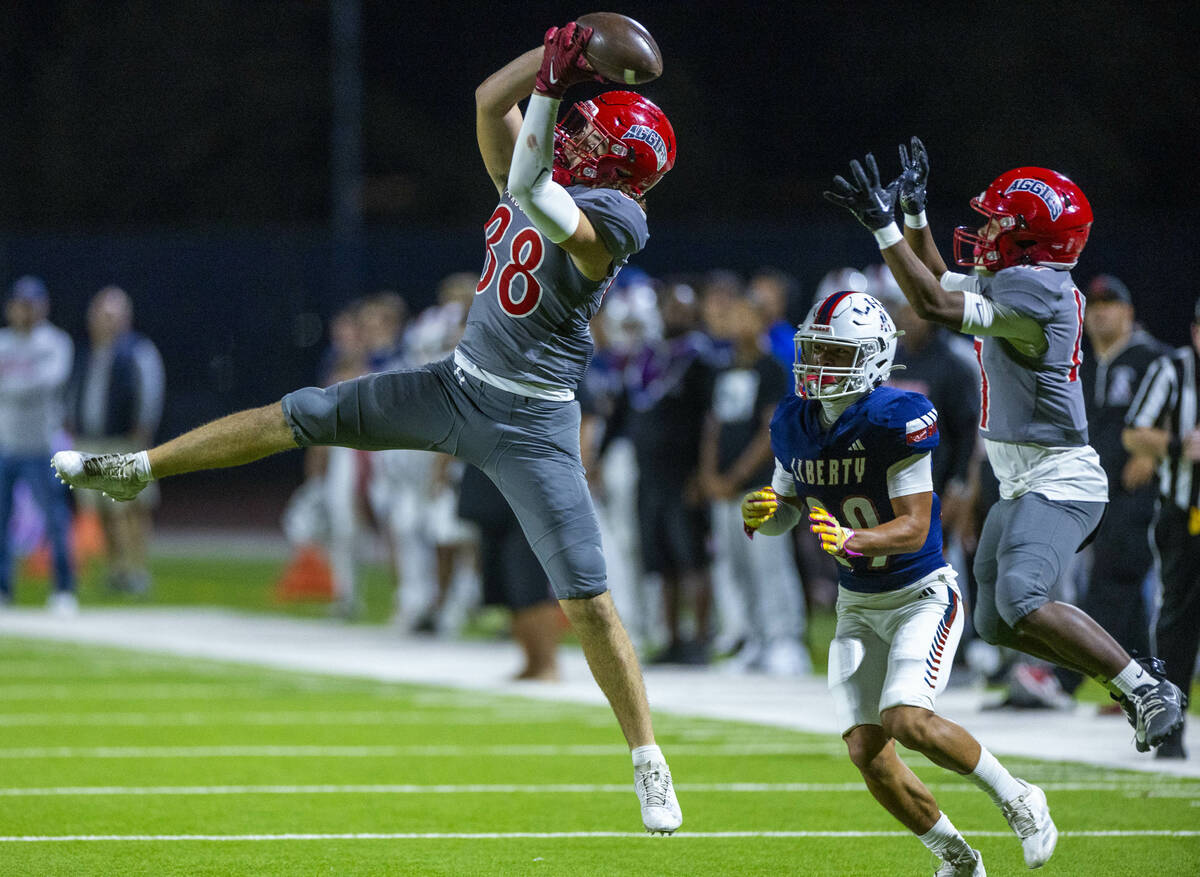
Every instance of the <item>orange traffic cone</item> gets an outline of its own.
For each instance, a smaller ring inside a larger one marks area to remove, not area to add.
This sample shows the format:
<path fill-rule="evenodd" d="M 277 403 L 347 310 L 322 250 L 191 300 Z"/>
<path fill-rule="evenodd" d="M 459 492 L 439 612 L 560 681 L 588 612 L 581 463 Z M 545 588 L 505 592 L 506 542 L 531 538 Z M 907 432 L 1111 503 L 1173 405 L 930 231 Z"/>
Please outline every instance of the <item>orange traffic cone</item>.
<path fill-rule="evenodd" d="M 75 515 L 72 526 L 71 542 L 73 558 L 77 568 L 82 566 L 94 559 L 103 558 L 107 553 L 106 539 L 99 513 L 94 509 L 84 509 Z"/>
<path fill-rule="evenodd" d="M 274 587 L 274 598 L 276 602 L 297 602 L 312 601 L 327 602 L 333 599 L 334 593 L 332 572 L 323 550 L 317 546 L 312 544 L 299 547 Z"/>

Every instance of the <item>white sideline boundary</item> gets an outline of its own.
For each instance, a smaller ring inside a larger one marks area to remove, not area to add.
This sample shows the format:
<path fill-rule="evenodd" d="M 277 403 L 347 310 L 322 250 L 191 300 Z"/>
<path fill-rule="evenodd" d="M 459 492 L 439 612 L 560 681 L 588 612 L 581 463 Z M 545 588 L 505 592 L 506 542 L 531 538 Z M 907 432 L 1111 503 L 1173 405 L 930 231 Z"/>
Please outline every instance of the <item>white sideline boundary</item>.
<path fill-rule="evenodd" d="M 109 646 L 140 651 L 236 662 L 323 675 L 451 687 L 491 695 L 514 695 L 542 701 L 606 704 L 578 650 L 562 651 L 563 683 L 511 682 L 520 662 L 516 648 L 509 643 L 451 642 L 421 637 L 404 637 L 392 628 L 205 609 L 143 607 L 114 609 L 85 609 L 75 618 L 61 618 L 39 609 L 9 608 L 0 612 L 0 635 Z M 1075 762 L 1182 777 L 1200 777 L 1200 722 L 1190 721 L 1185 742 L 1193 757 L 1187 761 L 1161 760 L 1135 752 L 1129 727 L 1122 717 L 1097 717 L 1094 707 L 1082 706 L 1072 711 L 983 711 L 984 694 L 974 689 L 951 688 L 939 698 L 939 712 L 963 725 L 992 751 L 1002 755 Z M 823 678 L 775 678 L 726 674 L 716 670 L 646 668 L 644 679 L 654 713 L 740 721 L 828 734 L 836 746 L 840 732 Z"/>
<path fill-rule="evenodd" d="M 595 831 L 589 832 L 432 833 L 307 833 L 220 835 L 74 835 L 52 836 L 0 836 L 0 843 L 125 842 L 249 842 L 317 840 L 482 840 L 607 838 L 616 839 L 652 839 L 656 842 L 676 843 L 689 839 L 731 839 L 750 838 L 773 839 L 805 839 L 912 838 L 912 833 L 904 831 L 764 831 L 678 832 L 668 841 L 648 833 Z M 1200 831 L 1174 830 L 1083 830 L 1059 832 L 1059 837 L 1080 838 L 1162 837 L 1187 838 L 1200 836 Z M 1012 837 L 1011 831 L 963 831 L 964 837 Z"/>

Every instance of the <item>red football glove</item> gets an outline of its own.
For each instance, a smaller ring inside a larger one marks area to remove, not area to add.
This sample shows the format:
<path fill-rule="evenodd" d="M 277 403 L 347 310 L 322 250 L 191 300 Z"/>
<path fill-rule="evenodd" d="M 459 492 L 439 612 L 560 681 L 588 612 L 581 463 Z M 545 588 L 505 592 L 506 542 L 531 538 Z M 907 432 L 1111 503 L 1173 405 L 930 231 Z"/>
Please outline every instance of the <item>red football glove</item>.
<path fill-rule="evenodd" d="M 535 91 L 554 99 L 561 99 L 567 89 L 572 85 L 593 79 L 602 80 L 587 63 L 584 52 L 593 32 L 593 28 L 572 22 L 560 28 L 550 28 L 545 35 L 542 63 L 535 80 Z"/>

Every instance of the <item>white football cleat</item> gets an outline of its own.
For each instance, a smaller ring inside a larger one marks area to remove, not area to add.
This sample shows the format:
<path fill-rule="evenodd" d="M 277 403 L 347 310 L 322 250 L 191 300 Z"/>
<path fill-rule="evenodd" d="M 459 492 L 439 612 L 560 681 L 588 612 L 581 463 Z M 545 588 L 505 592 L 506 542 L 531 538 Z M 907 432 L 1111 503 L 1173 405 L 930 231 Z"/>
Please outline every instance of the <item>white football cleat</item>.
<path fill-rule="evenodd" d="M 1051 817 L 1044 792 L 1039 787 L 1018 779 L 1026 791 L 1016 798 L 1001 805 L 1002 811 L 1010 826 L 1021 840 L 1026 866 L 1031 869 L 1040 868 L 1052 857 L 1058 837 L 1058 831 Z"/>
<path fill-rule="evenodd" d="M 47 602 L 47 608 L 53 615 L 65 618 L 74 617 L 79 614 L 79 606 L 76 594 L 71 591 L 55 591 L 50 596 Z"/>
<path fill-rule="evenodd" d="M 986 872 L 983 865 L 981 855 L 977 850 L 970 849 L 971 856 L 964 856 L 951 861 L 943 861 L 941 866 L 935 873 L 934 877 L 986 877 Z"/>
<path fill-rule="evenodd" d="M 647 832 L 658 834 L 671 834 L 682 825 L 682 814 L 673 788 L 671 774 L 665 762 L 652 762 L 635 766 L 635 787 L 641 806 L 642 819 Z"/>
<path fill-rule="evenodd" d="M 138 477 L 136 470 L 136 453 L 95 455 L 69 450 L 57 452 L 52 458 L 51 464 L 59 480 L 73 488 L 81 488 L 97 490 L 116 501 L 130 501 L 144 489 L 148 481 Z"/>

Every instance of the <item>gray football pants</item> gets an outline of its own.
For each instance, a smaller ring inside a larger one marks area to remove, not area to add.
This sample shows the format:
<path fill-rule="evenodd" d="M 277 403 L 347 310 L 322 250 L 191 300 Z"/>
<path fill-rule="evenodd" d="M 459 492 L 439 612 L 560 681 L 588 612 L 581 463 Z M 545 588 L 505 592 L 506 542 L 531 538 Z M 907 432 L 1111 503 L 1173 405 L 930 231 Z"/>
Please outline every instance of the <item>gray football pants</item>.
<path fill-rule="evenodd" d="M 1106 504 L 1101 502 L 1053 501 L 1031 492 L 1011 500 L 1000 500 L 989 510 L 980 539 L 974 563 L 978 589 L 973 617 L 976 630 L 986 642 L 1013 646 L 1011 631 L 1020 620 L 1052 599 L 1051 593 L 1069 567 L 1072 556 L 1100 522 Z"/>
<path fill-rule="evenodd" d="M 593 597 L 608 589 L 597 521 L 579 452 L 580 409 L 577 402 L 555 402 L 512 394 L 475 379 L 446 359 L 416 369 L 370 374 L 326 388 L 308 387 L 283 397 L 283 413 L 299 445 L 335 445 L 367 450 L 407 448 L 449 453 L 479 467 L 498 486 L 515 513 L 559 600 Z"/>

